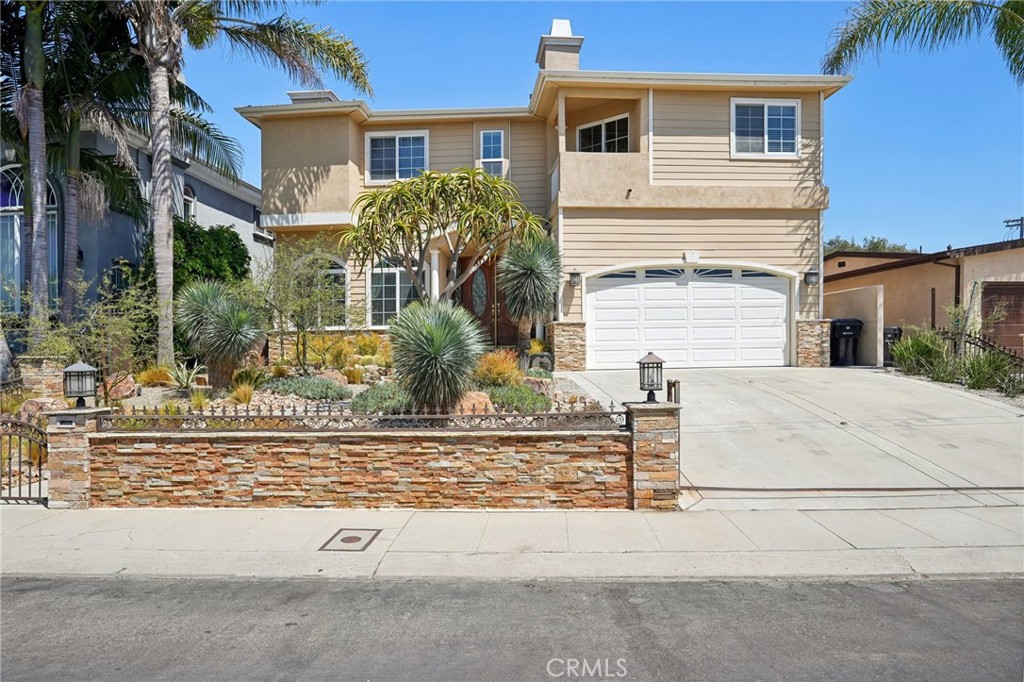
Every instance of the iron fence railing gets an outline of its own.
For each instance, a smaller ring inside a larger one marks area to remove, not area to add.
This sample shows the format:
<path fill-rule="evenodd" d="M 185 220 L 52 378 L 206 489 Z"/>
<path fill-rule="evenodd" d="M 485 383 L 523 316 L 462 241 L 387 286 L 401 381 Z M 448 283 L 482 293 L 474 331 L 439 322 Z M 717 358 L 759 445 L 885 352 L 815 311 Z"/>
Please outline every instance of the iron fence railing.
<path fill-rule="evenodd" d="M 3 412 L 3 406 L 6 406 L 9 402 L 20 401 L 24 396 L 24 392 L 22 380 L 19 376 L 0 383 L 0 412 Z"/>
<path fill-rule="evenodd" d="M 0 501 L 41 502 L 45 500 L 45 467 L 47 452 L 47 440 L 45 431 L 37 424 L 0 416 Z"/>
<path fill-rule="evenodd" d="M 485 412 L 465 414 L 440 414 L 432 413 L 389 415 L 364 415 L 347 413 L 335 406 L 309 406 L 282 408 L 249 408 L 244 406 L 179 412 L 174 410 L 129 408 L 125 411 L 97 416 L 97 430 L 101 432 L 154 432 L 189 431 L 219 432 L 274 431 L 381 431 L 426 430 L 462 432 L 467 431 L 521 431 L 560 430 L 617 431 L 628 429 L 627 412 L 614 410 L 614 402 L 607 411 L 583 411 L 548 413 Z"/>
<path fill-rule="evenodd" d="M 939 337 L 947 342 L 949 351 L 952 355 L 961 357 L 965 355 L 979 355 L 986 352 L 991 352 L 1005 357 L 1018 373 L 1024 373 L 1024 358 L 1014 350 L 998 344 L 983 336 L 945 328 L 936 328 Z"/>

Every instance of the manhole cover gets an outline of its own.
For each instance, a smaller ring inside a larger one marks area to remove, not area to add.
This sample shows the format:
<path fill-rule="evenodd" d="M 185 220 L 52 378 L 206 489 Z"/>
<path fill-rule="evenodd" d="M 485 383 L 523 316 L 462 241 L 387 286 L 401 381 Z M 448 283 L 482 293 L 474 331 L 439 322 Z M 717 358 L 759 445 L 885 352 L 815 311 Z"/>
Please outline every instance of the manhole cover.
<path fill-rule="evenodd" d="M 364 551 L 382 531 L 381 529 L 339 529 L 318 551 Z"/>

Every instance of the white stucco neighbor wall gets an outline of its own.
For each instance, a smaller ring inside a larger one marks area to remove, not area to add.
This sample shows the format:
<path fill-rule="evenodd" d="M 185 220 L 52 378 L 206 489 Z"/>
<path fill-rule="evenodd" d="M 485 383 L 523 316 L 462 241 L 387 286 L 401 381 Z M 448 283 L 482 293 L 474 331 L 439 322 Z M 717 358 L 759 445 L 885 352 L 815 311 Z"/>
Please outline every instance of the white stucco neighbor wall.
<path fill-rule="evenodd" d="M 824 299 L 825 317 L 830 319 L 843 318 L 858 318 L 864 323 L 858 345 L 858 365 L 883 367 L 884 355 L 884 286 L 875 285 L 825 294 Z"/>

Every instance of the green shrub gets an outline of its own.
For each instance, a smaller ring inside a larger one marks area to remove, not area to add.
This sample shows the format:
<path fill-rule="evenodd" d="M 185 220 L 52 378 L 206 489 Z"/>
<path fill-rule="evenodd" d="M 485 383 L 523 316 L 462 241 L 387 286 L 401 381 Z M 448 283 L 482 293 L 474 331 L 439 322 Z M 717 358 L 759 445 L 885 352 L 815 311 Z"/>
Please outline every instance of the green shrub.
<path fill-rule="evenodd" d="M 522 383 L 523 374 L 519 367 L 519 356 L 514 350 L 497 350 L 486 354 L 481 357 L 477 366 L 473 373 L 473 379 L 476 384 L 484 388 L 500 386 L 516 386 Z"/>
<path fill-rule="evenodd" d="M 254 390 L 258 390 L 264 386 L 270 379 L 265 370 L 259 367 L 251 367 L 238 370 L 234 373 L 231 384 L 231 388 L 237 388 L 238 386 L 245 385 L 251 386 Z"/>
<path fill-rule="evenodd" d="M 354 338 L 355 349 L 358 354 L 366 356 L 373 356 L 379 351 L 381 344 L 381 337 L 376 334 L 369 332 L 357 334 Z"/>
<path fill-rule="evenodd" d="M 502 386 L 492 388 L 489 392 L 492 403 L 496 409 L 503 411 L 510 411 L 520 413 L 540 413 L 547 412 L 551 409 L 552 401 L 548 396 L 537 393 L 528 386 L 524 385 L 516 386 Z"/>
<path fill-rule="evenodd" d="M 933 381 L 945 383 L 955 383 L 958 378 L 958 364 L 954 359 L 945 355 L 943 355 L 932 360 L 925 367 L 924 374 Z"/>
<path fill-rule="evenodd" d="M 542 368 L 531 368 L 526 372 L 526 376 L 533 377 L 533 378 L 550 379 L 553 377 L 552 372 Z"/>
<path fill-rule="evenodd" d="M 972 389 L 990 389 L 999 387 L 1003 378 L 1011 373 L 1012 369 L 1010 361 L 1006 356 L 989 351 L 974 355 L 969 355 L 963 358 L 960 364 L 960 374 L 966 387 Z"/>
<path fill-rule="evenodd" d="M 893 344 L 892 353 L 894 364 L 905 373 L 915 375 L 930 375 L 932 365 L 936 363 L 942 363 L 946 358 L 947 343 L 933 330 L 923 329 L 914 329 Z"/>
<path fill-rule="evenodd" d="M 414 302 L 405 307 L 392 323 L 391 334 L 393 349 L 393 363 L 398 380 L 410 395 L 416 408 L 445 412 L 453 408 L 470 385 L 471 375 L 485 349 L 485 331 L 469 310 L 448 301 L 433 302 Z"/>
<path fill-rule="evenodd" d="M 332 381 L 321 377 L 303 376 L 270 379 L 265 385 L 265 389 L 279 395 L 289 395 L 312 400 L 346 400 L 352 396 L 351 390 Z"/>
<path fill-rule="evenodd" d="M 1002 377 L 999 383 L 999 391 L 1009 398 L 1017 398 L 1024 394 L 1024 375 L 1011 371 L 1007 371 Z"/>
<path fill-rule="evenodd" d="M 192 351 L 201 358 L 209 369 L 210 383 L 218 388 L 229 383 L 235 370 L 264 337 L 262 322 L 257 311 L 239 298 L 222 282 L 210 280 L 196 280 L 187 285 L 176 295 L 175 306 L 176 322 Z"/>
<path fill-rule="evenodd" d="M 351 409 L 354 414 L 407 414 L 412 412 L 413 406 L 412 398 L 404 388 L 395 382 L 381 382 L 360 393 L 354 397 L 351 403 Z"/>

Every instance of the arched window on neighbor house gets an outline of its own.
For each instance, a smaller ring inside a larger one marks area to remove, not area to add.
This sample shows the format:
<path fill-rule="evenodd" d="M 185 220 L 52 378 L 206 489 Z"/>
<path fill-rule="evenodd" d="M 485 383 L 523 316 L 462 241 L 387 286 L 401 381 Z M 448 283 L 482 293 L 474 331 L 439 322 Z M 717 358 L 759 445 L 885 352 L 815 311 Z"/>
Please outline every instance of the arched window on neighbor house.
<path fill-rule="evenodd" d="M 182 198 L 182 219 L 186 221 L 195 221 L 196 195 L 194 190 L 189 184 L 183 185 Z"/>
<path fill-rule="evenodd" d="M 18 164 L 0 167 L 0 312 L 21 312 L 22 298 L 25 291 L 24 269 L 31 256 L 27 248 L 26 236 L 31 227 L 24 223 L 24 202 L 26 198 L 22 169 Z M 55 306 L 58 297 L 62 265 L 63 235 L 58 198 L 53 184 L 48 179 L 47 184 L 46 208 L 48 231 L 49 300 L 51 306 Z"/>

